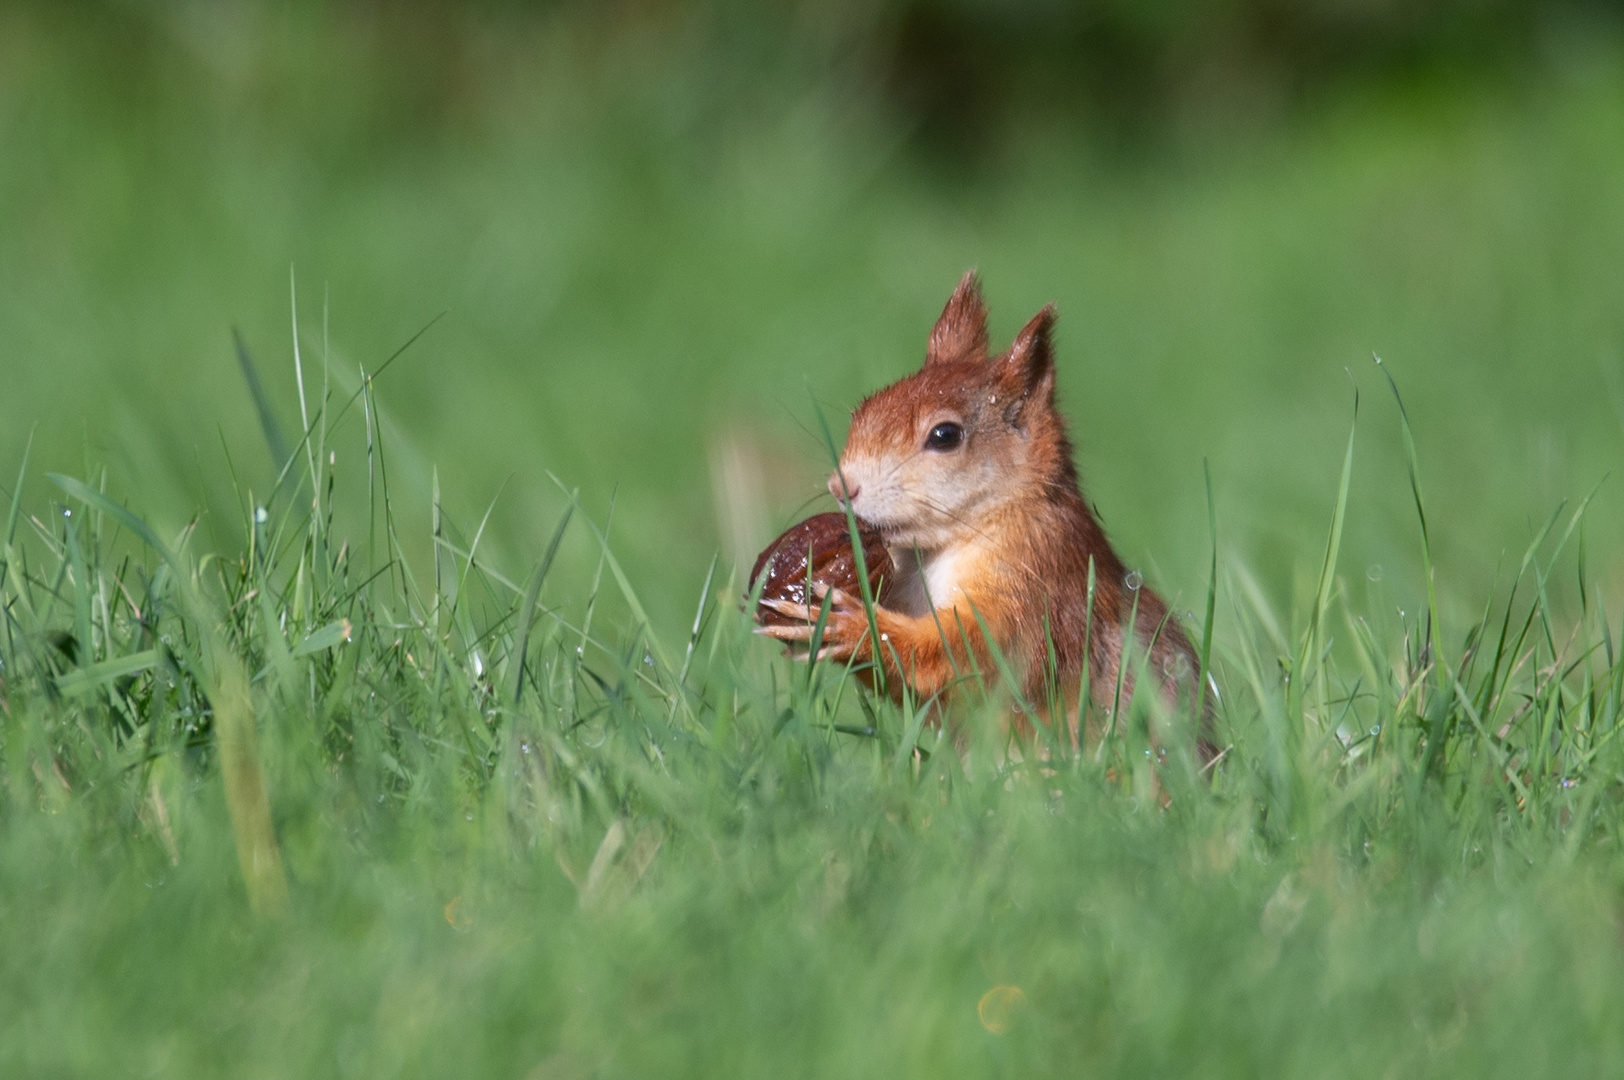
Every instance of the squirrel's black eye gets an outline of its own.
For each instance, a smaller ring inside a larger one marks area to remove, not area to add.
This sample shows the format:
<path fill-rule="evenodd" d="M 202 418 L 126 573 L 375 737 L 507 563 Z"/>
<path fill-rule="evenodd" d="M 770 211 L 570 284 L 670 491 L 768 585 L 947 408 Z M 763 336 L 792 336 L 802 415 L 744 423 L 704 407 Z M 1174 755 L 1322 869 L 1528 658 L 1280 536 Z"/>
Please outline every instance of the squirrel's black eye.
<path fill-rule="evenodd" d="M 961 444 L 963 437 L 963 429 L 958 423 L 944 422 L 933 427 L 927 437 L 925 444 L 927 449 L 941 451 L 953 450 Z"/>

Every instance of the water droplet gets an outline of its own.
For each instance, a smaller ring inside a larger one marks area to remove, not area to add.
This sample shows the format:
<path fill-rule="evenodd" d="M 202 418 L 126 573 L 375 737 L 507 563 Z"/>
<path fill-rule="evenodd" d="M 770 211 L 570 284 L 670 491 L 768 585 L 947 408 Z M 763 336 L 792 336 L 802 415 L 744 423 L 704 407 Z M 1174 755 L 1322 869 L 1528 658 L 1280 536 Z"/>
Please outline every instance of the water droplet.
<path fill-rule="evenodd" d="M 470 821 L 470 822 L 474 820 L 474 814 L 471 812 L 467 812 L 465 815 L 465 820 Z"/>
<path fill-rule="evenodd" d="M 1373 737 L 1378 736 L 1380 732 L 1380 725 L 1373 725 L 1369 730 L 1369 734 Z"/>
<path fill-rule="evenodd" d="M 1379 564 L 1371 564 L 1367 569 L 1366 577 L 1371 582 L 1380 582 L 1383 577 L 1383 567 Z"/>
<path fill-rule="evenodd" d="M 64 508 L 63 512 L 63 516 L 66 518 L 72 516 L 72 509 Z"/>
<path fill-rule="evenodd" d="M 268 513 L 265 507 L 261 506 L 254 511 L 254 521 L 257 523 L 265 523 L 268 519 Z"/>
<path fill-rule="evenodd" d="M 1144 580 L 1143 576 L 1138 570 L 1133 570 L 1128 572 L 1124 579 L 1125 586 L 1131 591 L 1137 591 L 1142 587 Z"/>

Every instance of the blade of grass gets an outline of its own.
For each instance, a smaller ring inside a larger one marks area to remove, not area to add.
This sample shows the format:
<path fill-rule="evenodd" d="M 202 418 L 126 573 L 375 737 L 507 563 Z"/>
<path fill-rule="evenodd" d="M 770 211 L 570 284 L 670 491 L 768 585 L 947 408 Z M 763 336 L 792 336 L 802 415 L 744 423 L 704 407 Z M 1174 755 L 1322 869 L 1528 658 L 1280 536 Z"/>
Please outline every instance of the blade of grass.
<path fill-rule="evenodd" d="M 844 475 L 839 468 L 839 452 L 835 445 L 831 430 L 820 406 L 814 397 L 813 404 L 823 441 L 840 482 L 842 495 L 840 506 L 847 521 L 848 537 L 856 566 L 859 590 L 869 624 L 870 641 L 876 647 L 871 650 L 875 655 L 874 669 L 877 690 L 883 698 L 887 693 L 887 670 L 877 647 L 881 640 L 877 621 L 876 602 L 869 576 L 864 546 Z M 899 669 L 898 678 L 905 678 Z"/>
<path fill-rule="evenodd" d="M 1423 571 L 1427 592 L 1428 613 L 1427 642 L 1429 648 L 1435 648 L 1439 626 L 1435 578 L 1427 521 L 1421 485 L 1418 455 L 1410 422 L 1395 380 L 1379 356 L 1373 354 L 1373 360 L 1386 379 L 1399 409 L 1410 483 L 1420 529 Z"/>
<path fill-rule="evenodd" d="M 69 697 L 80 695 L 120 678 L 154 668 L 160 663 L 161 653 L 159 649 L 149 649 L 140 652 L 117 657 L 87 666 L 57 678 L 56 687 L 63 696 Z"/>
<path fill-rule="evenodd" d="M 30 433 L 25 444 L 18 476 L 7 515 L 4 540 L 0 546 L 9 547 L 15 542 L 16 529 L 19 518 L 23 488 L 36 428 L 30 428 Z"/>
<path fill-rule="evenodd" d="M 669 661 L 663 646 L 652 630 L 653 624 L 619 562 L 610 549 L 607 537 L 590 518 L 586 518 L 589 526 L 598 540 L 604 560 L 616 582 L 634 618 L 645 630 L 645 638 L 661 670 L 667 672 L 677 670 Z M 566 487 L 558 477 L 549 472 L 549 477 L 579 510 L 579 501 L 577 493 Z"/>
<path fill-rule="evenodd" d="M 1306 636 L 1293 668 L 1291 701 L 1289 707 L 1294 718 L 1300 715 L 1311 682 L 1315 686 L 1323 702 L 1325 695 L 1324 657 L 1320 646 L 1324 619 L 1329 607 L 1348 503 L 1358 418 L 1359 399 L 1356 391 L 1353 409 L 1353 416 L 1339 481 L 1335 507 Z"/>
<path fill-rule="evenodd" d="M 240 330 L 233 328 L 233 337 L 238 363 L 256 409 L 262 432 L 276 469 L 283 470 L 291 458 L 292 453 L 264 386 L 255 363 Z"/>
<path fill-rule="evenodd" d="M 515 649 L 514 674 L 508 699 L 517 706 L 522 689 L 530 639 L 540 592 L 553 563 L 574 510 L 572 503 L 565 508 L 526 589 L 520 612 Z"/>
<path fill-rule="evenodd" d="M 1215 503 L 1209 462 L 1203 457 L 1203 469 L 1209 514 L 1209 532 L 1211 539 L 1211 556 L 1208 587 L 1199 659 L 1198 680 L 1199 684 L 1197 717 L 1204 727 L 1207 704 L 1207 696 L 1215 613 L 1218 570 L 1218 546 Z M 1091 559 L 1090 570 L 1089 593 L 1093 592 L 1093 568 Z M 1090 597 L 1090 618 L 1092 614 L 1092 597 Z"/>

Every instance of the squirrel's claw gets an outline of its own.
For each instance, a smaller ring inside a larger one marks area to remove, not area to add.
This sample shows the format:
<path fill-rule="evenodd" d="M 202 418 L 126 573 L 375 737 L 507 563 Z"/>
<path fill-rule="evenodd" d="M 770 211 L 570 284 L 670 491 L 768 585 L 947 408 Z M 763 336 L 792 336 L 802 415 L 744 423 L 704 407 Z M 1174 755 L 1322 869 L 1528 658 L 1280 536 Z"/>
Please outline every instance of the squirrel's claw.
<path fill-rule="evenodd" d="M 775 625 L 765 625 L 756 627 L 754 633 L 790 643 L 804 643 L 809 641 L 813 627 L 809 624 L 801 624 Z"/>
<path fill-rule="evenodd" d="M 763 598 L 760 602 L 761 606 L 788 618 L 808 623 L 816 622 L 817 611 L 804 604 L 786 600 L 769 598 Z"/>

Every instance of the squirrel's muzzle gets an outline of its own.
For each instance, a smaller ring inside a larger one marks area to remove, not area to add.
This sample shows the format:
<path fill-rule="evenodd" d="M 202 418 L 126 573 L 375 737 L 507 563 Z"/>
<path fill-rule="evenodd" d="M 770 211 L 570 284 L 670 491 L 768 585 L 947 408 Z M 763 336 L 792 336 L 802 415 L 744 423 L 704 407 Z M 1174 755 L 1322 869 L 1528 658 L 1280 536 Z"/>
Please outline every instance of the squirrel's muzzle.
<path fill-rule="evenodd" d="M 855 501 L 860 491 L 859 485 L 848 476 L 843 480 L 841 470 L 837 468 L 831 474 L 828 481 L 828 489 L 837 502 L 843 504 L 849 499 Z"/>

